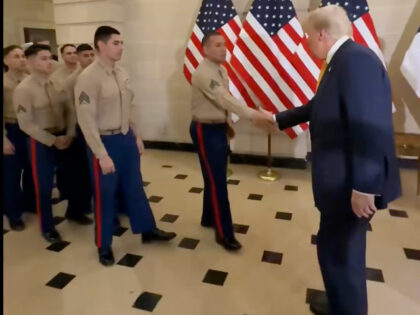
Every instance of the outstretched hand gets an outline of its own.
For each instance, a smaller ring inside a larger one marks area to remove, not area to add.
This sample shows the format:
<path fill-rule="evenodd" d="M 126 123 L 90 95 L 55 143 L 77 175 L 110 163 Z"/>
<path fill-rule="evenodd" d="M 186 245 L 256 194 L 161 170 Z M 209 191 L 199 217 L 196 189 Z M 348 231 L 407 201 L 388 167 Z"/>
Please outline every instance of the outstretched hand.
<path fill-rule="evenodd" d="M 268 134 L 270 134 L 274 132 L 278 129 L 276 124 L 273 118 L 273 114 L 261 108 L 257 111 L 254 111 L 253 115 L 251 119 L 252 123 L 257 127 L 263 130 Z"/>

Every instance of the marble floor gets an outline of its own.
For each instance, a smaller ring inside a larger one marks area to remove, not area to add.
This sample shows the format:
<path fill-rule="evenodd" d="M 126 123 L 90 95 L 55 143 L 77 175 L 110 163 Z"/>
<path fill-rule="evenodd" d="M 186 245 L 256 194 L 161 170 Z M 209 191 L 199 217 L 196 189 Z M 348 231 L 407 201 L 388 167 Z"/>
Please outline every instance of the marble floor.
<path fill-rule="evenodd" d="M 244 245 L 239 253 L 229 253 L 215 243 L 213 231 L 200 226 L 203 184 L 197 156 L 189 153 L 153 150 L 147 150 L 142 161 L 142 168 L 146 192 L 150 200 L 158 226 L 163 229 L 177 232 L 178 236 L 172 242 L 165 244 L 142 244 L 139 236 L 131 233 L 128 220 L 124 215 L 121 219 L 123 228 L 116 234 L 112 245 L 117 263 L 111 267 L 104 267 L 98 262 L 94 239 L 93 226 L 80 226 L 63 219 L 66 201 L 56 204 L 53 209 L 58 222 L 57 229 L 65 241 L 51 246 L 40 237 L 36 215 L 25 213 L 24 218 L 27 228 L 21 232 L 9 231 L 7 220 L 3 219 L 4 255 L 4 315 L 125 315 L 146 314 L 167 315 L 301 315 L 310 314 L 308 302 L 315 294 L 321 294 L 324 289 L 317 260 L 315 243 L 319 216 L 313 205 L 310 170 L 276 169 L 282 177 L 275 183 L 260 181 L 255 174 L 263 167 L 243 165 L 230 165 L 233 172 L 228 185 L 237 239 Z M 391 204 L 390 210 L 381 211 L 373 218 L 368 236 L 367 265 L 367 277 L 370 315 L 420 315 L 420 197 L 415 196 L 417 175 L 415 170 L 402 170 L 403 197 Z"/>

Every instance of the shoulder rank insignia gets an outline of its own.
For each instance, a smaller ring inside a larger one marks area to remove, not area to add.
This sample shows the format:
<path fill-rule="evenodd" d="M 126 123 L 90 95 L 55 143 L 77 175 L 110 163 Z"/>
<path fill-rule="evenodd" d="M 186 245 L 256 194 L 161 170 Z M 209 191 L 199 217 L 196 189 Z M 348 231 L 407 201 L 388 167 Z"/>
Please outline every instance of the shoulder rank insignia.
<path fill-rule="evenodd" d="M 17 109 L 17 114 L 21 112 L 26 112 L 27 111 L 25 107 L 20 104 L 19 105 Z"/>
<path fill-rule="evenodd" d="M 221 85 L 216 81 L 212 79 L 211 80 L 210 85 L 210 89 L 212 90 Z"/>
<path fill-rule="evenodd" d="M 86 104 L 90 104 L 90 97 L 83 91 L 82 91 L 79 97 L 79 104 L 81 105 Z"/>

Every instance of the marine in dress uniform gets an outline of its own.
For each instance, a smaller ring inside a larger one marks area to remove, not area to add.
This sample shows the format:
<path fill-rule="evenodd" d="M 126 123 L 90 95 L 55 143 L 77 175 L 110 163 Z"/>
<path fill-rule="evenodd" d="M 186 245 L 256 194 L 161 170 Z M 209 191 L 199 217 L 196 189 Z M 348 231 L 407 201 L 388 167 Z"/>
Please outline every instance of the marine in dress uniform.
<path fill-rule="evenodd" d="M 76 118 L 73 103 L 69 92 L 64 90 L 57 92 L 48 76 L 53 70 L 50 48 L 44 45 L 33 45 L 24 52 L 31 66 L 32 74 L 25 78 L 16 88 L 13 101 L 20 129 L 29 136 L 28 142 L 30 158 L 36 198 L 36 205 L 42 234 L 47 241 L 51 242 L 60 241 L 60 235 L 55 229 L 53 221 L 51 196 L 53 185 L 54 169 L 71 168 L 72 161 L 67 157 L 67 150 L 75 136 L 75 128 Z M 91 220 L 82 214 L 83 209 L 78 190 L 73 188 L 78 185 L 74 178 L 66 178 L 65 182 L 74 187 L 68 191 L 68 204 L 66 217 L 81 224 L 91 224 Z M 62 172 L 71 177 L 71 172 Z"/>
<path fill-rule="evenodd" d="M 26 76 L 26 60 L 23 49 L 14 45 L 4 48 L 4 60 L 7 70 L 3 75 L 3 162 L 3 207 L 4 213 L 8 218 L 11 229 L 16 230 L 23 230 L 25 226 L 21 218 L 24 211 L 35 212 L 35 198 L 31 173 L 27 149 L 27 135 L 20 130 L 13 105 L 13 94 L 16 87 Z"/>
<path fill-rule="evenodd" d="M 229 94 L 229 85 L 227 71 L 221 64 L 226 60 L 226 51 L 224 38 L 218 32 L 210 32 L 201 40 L 205 57 L 192 76 L 192 101 L 191 105 L 192 115 L 192 122 L 190 126 L 190 132 L 194 145 L 199 156 L 204 182 L 204 191 L 203 210 L 201 225 L 207 227 L 214 227 L 216 231 L 216 241 L 229 250 L 237 250 L 241 248 L 241 244 L 234 238 L 233 226 L 227 188 L 227 179 L 228 137 L 227 133 L 232 130 L 229 124 L 231 111 L 242 118 L 249 119 L 256 123 L 260 117 L 260 113 L 248 107 Z"/>
<path fill-rule="evenodd" d="M 112 250 L 113 222 L 116 212 L 116 192 L 120 189 L 130 222 L 133 233 L 142 233 L 143 242 L 154 240 L 169 240 L 175 237 L 176 233 L 167 233 L 156 228 L 156 224 L 147 198 L 143 189 L 142 178 L 140 170 L 140 156 L 144 150 L 140 132 L 138 108 L 133 102 L 133 93 L 130 87 L 128 75 L 125 70 L 115 64 L 122 56 L 122 41 L 118 31 L 112 27 L 102 26 L 97 29 L 94 40 L 95 46 L 98 50 L 98 58 L 80 74 L 77 80 L 75 90 L 78 121 L 89 148 L 90 163 L 94 187 L 95 212 L 95 239 L 100 261 L 104 265 L 112 265 L 114 261 Z"/>

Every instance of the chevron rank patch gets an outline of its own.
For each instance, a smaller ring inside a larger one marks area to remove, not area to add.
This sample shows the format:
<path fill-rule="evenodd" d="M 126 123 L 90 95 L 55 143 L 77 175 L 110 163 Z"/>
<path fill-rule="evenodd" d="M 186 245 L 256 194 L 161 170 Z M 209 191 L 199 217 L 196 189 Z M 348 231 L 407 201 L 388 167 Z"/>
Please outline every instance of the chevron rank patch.
<path fill-rule="evenodd" d="M 216 81 L 212 79 L 210 83 L 210 89 L 212 90 L 221 85 Z"/>
<path fill-rule="evenodd" d="M 17 109 L 17 113 L 24 112 L 26 112 L 27 111 L 25 107 L 20 104 L 19 105 Z"/>
<path fill-rule="evenodd" d="M 81 105 L 86 104 L 90 104 L 90 97 L 83 91 L 82 91 L 79 97 L 79 104 Z"/>

